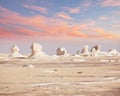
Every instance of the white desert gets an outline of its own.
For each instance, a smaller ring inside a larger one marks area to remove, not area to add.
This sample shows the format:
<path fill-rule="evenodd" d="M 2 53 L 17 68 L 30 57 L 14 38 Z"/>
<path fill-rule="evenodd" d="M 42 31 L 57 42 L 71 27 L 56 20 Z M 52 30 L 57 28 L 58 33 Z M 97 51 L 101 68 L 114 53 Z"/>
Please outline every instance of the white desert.
<path fill-rule="evenodd" d="M 120 96 L 120 54 L 116 49 L 112 49 L 107 52 L 102 51 L 101 46 L 99 45 L 95 45 L 89 52 L 89 46 L 85 45 L 82 50 L 73 55 L 69 54 L 65 48 L 56 48 L 56 52 L 54 56 L 47 55 L 42 49 L 45 49 L 38 43 L 33 43 L 31 46 L 31 53 L 26 56 L 25 54 L 25 56 L 20 53 L 20 50 L 17 45 L 12 46 L 10 55 L 8 54 L 4 54 L 0 53 L 0 96 Z"/>

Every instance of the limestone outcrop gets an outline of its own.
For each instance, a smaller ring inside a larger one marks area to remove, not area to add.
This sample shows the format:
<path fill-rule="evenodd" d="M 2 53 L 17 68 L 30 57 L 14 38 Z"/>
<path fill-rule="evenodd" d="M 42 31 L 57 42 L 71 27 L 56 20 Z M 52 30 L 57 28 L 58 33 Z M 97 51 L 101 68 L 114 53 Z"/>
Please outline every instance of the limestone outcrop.
<path fill-rule="evenodd" d="M 110 49 L 108 53 L 112 56 L 120 56 L 120 53 L 115 49 L 111 49 L 111 51 Z"/>
<path fill-rule="evenodd" d="M 42 50 L 42 46 L 41 45 L 37 43 L 33 43 L 31 46 L 31 56 L 30 54 L 29 58 L 36 59 L 46 59 L 50 57 L 49 55 L 45 54 Z"/>
<path fill-rule="evenodd" d="M 91 56 L 109 56 L 108 52 L 101 51 L 101 46 L 100 45 L 96 45 L 92 48 L 91 52 Z"/>
<path fill-rule="evenodd" d="M 67 56 L 68 55 L 66 49 L 64 48 L 59 48 L 61 47 L 57 48 L 56 53 L 57 56 Z"/>
<path fill-rule="evenodd" d="M 82 56 L 89 56 L 90 54 L 88 48 L 89 50 L 89 46 L 87 45 L 85 45 L 82 50 L 81 55 Z"/>
<path fill-rule="evenodd" d="M 20 51 L 17 45 L 13 45 L 11 49 L 10 48 L 11 54 L 8 56 L 11 57 L 26 57 L 19 53 L 19 51 Z"/>

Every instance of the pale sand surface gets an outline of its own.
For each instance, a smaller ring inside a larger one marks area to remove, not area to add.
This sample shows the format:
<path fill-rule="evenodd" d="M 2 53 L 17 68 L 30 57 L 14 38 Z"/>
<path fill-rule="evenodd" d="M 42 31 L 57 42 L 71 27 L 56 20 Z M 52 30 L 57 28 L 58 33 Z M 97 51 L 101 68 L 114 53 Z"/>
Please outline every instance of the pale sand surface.
<path fill-rule="evenodd" d="M 89 60 L 85 62 L 61 61 L 46 61 L 42 60 L 26 59 L 5 59 L 1 58 L 0 61 L 0 96 L 120 96 L 120 62 L 92 62 L 93 58 L 92 58 L 90 62 Z M 34 65 L 34 68 L 22 67 L 26 64 L 30 64 Z"/>

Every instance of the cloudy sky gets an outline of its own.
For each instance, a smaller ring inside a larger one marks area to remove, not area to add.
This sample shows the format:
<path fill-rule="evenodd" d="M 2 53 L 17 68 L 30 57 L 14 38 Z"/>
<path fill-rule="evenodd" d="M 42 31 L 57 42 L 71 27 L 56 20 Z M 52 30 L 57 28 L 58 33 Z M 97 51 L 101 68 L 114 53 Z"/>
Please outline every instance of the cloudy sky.
<path fill-rule="evenodd" d="M 30 47 L 33 42 L 37 42 L 41 44 L 43 47 L 43 51 L 44 51 L 49 54 L 55 54 L 55 52 L 56 48 L 61 47 L 62 47 L 67 49 L 69 53 L 75 53 L 77 49 L 78 50 L 82 50 L 80 49 L 85 45 L 89 45 L 91 49 L 91 47 L 97 44 L 102 46 L 102 51 L 107 51 L 114 48 L 120 51 L 120 0 L 0 0 L 0 53 L 4 52 L 8 53 L 11 46 L 15 44 L 18 45 L 22 53 L 27 53 L 31 52 Z"/>

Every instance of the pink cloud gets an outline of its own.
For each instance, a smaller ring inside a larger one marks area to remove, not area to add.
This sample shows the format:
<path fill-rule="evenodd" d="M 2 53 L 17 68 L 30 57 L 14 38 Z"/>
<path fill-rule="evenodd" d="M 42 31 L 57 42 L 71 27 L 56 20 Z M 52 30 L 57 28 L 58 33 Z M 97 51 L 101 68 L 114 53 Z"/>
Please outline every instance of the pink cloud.
<path fill-rule="evenodd" d="M 87 24 L 90 26 L 93 26 L 97 23 L 95 21 L 91 21 Z"/>
<path fill-rule="evenodd" d="M 36 11 L 41 12 L 45 14 L 47 14 L 47 9 L 45 8 L 33 5 L 28 5 L 24 4 L 23 6 L 26 8 L 31 9 Z"/>
<path fill-rule="evenodd" d="M 92 2 L 89 1 L 91 0 L 85 0 L 81 5 L 82 10 L 83 9 L 86 9 L 92 6 Z"/>
<path fill-rule="evenodd" d="M 23 37 L 38 38 L 40 38 L 44 36 L 54 37 L 55 36 L 59 38 L 60 37 L 62 37 L 62 39 L 67 37 L 88 38 L 97 38 L 95 37 L 103 38 L 107 38 L 112 39 L 117 38 L 119 37 L 115 34 L 108 32 L 107 32 L 103 29 L 98 29 L 94 26 L 94 22 L 92 22 L 85 24 L 78 24 L 72 25 L 68 23 L 70 22 L 66 22 L 66 18 L 67 18 L 68 21 L 68 17 L 66 17 L 63 16 L 64 19 L 54 18 L 56 17 L 50 18 L 40 15 L 33 16 L 29 17 L 23 16 L 16 12 L 14 12 L 5 8 L 1 7 L 0 8 L 0 23 L 4 25 L 4 27 L 0 27 L 0 29 L 1 37 L 6 38 L 8 38 L 13 37 L 11 38 L 17 37 L 17 39 L 19 39 Z M 85 32 L 84 30 L 88 30 L 90 32 Z M 6 15 L 9 13 L 11 15 Z M 91 29 L 91 25 L 93 26 Z M 9 27 L 6 26 L 10 25 L 9 26 Z M 95 31 L 94 32 L 94 33 L 91 32 Z M 95 32 L 95 36 L 94 34 Z"/>
<path fill-rule="evenodd" d="M 71 17 L 65 13 L 63 12 L 59 12 L 61 13 L 57 13 L 57 16 L 67 20 L 71 20 L 73 18 Z"/>
<path fill-rule="evenodd" d="M 114 6 L 120 7 L 120 1 L 118 0 L 102 0 L 101 4 L 99 4 L 103 7 L 116 7 Z"/>
<path fill-rule="evenodd" d="M 0 11 L 3 15 L 7 15 L 7 16 L 11 14 L 13 15 L 17 15 L 19 14 L 15 12 L 7 9 L 0 6 Z"/>
<path fill-rule="evenodd" d="M 2 38 L 8 40 L 14 40 L 19 41 L 28 40 L 32 40 L 30 39 L 34 40 L 38 39 L 38 40 L 42 39 L 39 37 L 45 36 L 43 35 L 47 36 L 41 32 L 26 28 L 20 27 L 10 28 L 12 29 L 4 27 L 2 27 L 4 28 L 0 27 L 0 35 L 1 33 L 0 38 Z"/>
<path fill-rule="evenodd" d="M 72 32 L 68 34 L 73 37 L 86 38 L 88 37 L 88 35 L 80 32 L 78 31 L 74 31 L 76 32 Z"/>
<path fill-rule="evenodd" d="M 3 38 L 10 37 L 8 38 L 13 38 L 15 36 L 14 33 L 13 33 L 9 30 L 5 28 L 0 28 L 0 37 Z"/>
<path fill-rule="evenodd" d="M 99 34 L 102 38 L 106 38 L 111 39 L 119 38 L 118 34 L 113 34 L 110 32 L 108 32 L 101 28 L 95 28 L 94 31 Z"/>
<path fill-rule="evenodd" d="M 104 16 L 100 16 L 99 19 L 104 21 L 107 20 L 108 20 L 108 18 Z"/>
<path fill-rule="evenodd" d="M 70 13 L 73 14 L 79 13 L 80 12 L 80 8 L 78 7 L 73 8 L 67 7 L 64 8 Z"/>

